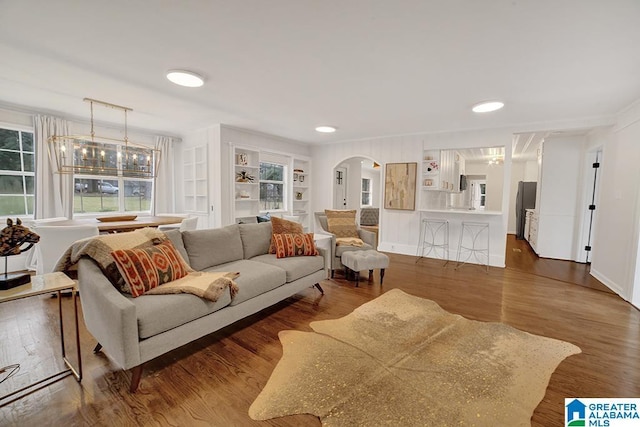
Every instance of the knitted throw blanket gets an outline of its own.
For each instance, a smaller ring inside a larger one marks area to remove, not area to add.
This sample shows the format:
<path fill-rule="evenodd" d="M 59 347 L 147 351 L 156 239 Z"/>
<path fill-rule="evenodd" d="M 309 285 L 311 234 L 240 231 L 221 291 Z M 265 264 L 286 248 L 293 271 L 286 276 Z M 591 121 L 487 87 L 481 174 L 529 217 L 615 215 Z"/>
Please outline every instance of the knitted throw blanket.
<path fill-rule="evenodd" d="M 98 265 L 104 274 L 109 280 L 120 292 L 127 293 L 132 293 L 119 271 L 111 252 L 118 249 L 131 249 L 148 247 L 167 239 L 166 235 L 162 232 L 154 228 L 144 228 L 130 232 L 107 234 L 80 240 L 76 242 L 66 250 L 53 270 L 58 271 L 67 272 L 71 270 L 83 256 L 87 256 L 93 259 Z"/>

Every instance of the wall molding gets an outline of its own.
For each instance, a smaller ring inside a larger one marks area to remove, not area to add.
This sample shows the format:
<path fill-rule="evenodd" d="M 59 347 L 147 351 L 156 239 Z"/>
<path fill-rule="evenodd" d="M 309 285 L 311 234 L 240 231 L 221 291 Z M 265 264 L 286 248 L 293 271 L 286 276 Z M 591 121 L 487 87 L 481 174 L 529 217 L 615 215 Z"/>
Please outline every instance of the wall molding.
<path fill-rule="evenodd" d="M 602 283 L 626 301 L 630 301 L 630 299 L 625 295 L 624 288 L 613 281 L 603 274 L 599 272 L 592 267 L 589 274 Z"/>

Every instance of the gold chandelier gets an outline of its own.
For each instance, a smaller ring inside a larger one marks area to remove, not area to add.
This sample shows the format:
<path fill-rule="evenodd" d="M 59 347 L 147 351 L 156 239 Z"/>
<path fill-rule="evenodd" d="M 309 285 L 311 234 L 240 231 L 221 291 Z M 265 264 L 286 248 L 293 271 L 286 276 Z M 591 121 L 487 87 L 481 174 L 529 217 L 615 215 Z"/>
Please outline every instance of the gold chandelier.
<path fill-rule="evenodd" d="M 156 177 L 161 152 L 157 149 L 142 145 L 132 143 L 128 140 L 127 113 L 134 110 L 130 108 L 88 98 L 83 100 L 90 103 L 91 116 L 90 123 L 91 128 L 90 135 L 54 135 L 49 138 L 49 152 L 55 157 L 58 173 L 67 174 L 77 174 L 100 175 L 148 178 Z M 119 139 L 94 135 L 94 104 L 123 111 L 124 115 L 124 139 Z"/>

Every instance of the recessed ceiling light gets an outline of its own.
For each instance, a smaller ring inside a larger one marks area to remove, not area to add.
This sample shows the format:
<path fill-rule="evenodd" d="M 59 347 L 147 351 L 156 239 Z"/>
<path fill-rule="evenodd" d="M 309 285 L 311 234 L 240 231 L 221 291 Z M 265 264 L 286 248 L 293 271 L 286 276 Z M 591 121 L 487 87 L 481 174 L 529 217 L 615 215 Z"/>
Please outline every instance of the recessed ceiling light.
<path fill-rule="evenodd" d="M 487 101 L 489 102 L 484 102 L 477 104 L 473 106 L 472 111 L 478 113 L 490 112 L 498 110 L 504 107 L 504 103 L 499 101 Z"/>
<path fill-rule="evenodd" d="M 169 70 L 166 76 L 168 80 L 178 85 L 188 87 L 201 87 L 204 83 L 204 79 L 199 75 L 195 73 L 189 71 L 183 70 Z"/>
<path fill-rule="evenodd" d="M 319 126 L 314 129 L 318 132 L 325 133 L 332 133 L 336 131 L 337 129 L 336 127 L 330 126 Z"/>

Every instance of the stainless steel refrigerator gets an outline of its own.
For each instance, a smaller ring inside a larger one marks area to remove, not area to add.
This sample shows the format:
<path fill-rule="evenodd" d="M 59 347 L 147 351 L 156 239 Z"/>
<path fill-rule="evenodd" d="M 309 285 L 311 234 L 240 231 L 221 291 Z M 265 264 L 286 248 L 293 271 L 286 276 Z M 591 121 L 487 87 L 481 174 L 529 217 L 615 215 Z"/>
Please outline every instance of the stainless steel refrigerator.
<path fill-rule="evenodd" d="M 515 206 L 516 210 L 516 239 L 524 239 L 524 233 L 526 214 L 526 209 L 531 209 L 535 208 L 536 194 L 536 182 L 526 182 L 520 181 L 518 184 L 518 189 Z"/>

